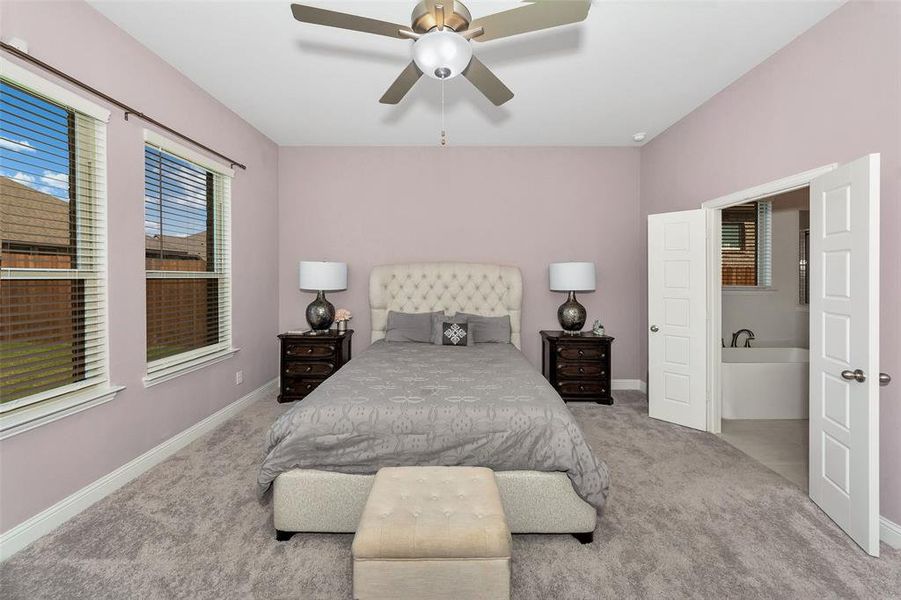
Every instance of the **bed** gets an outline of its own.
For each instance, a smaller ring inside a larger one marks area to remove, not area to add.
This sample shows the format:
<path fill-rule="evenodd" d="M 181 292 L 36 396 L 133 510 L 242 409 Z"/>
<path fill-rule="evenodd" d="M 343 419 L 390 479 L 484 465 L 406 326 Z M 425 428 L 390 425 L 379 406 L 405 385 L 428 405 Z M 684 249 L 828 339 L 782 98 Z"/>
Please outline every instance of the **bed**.
<path fill-rule="evenodd" d="M 280 540 L 296 532 L 354 532 L 378 467 L 415 464 L 488 466 L 494 470 L 512 533 L 572 533 L 583 542 L 589 541 L 607 494 L 607 467 L 595 458 L 566 405 L 519 351 L 522 286 L 520 271 L 514 267 L 461 263 L 423 263 L 375 267 L 370 276 L 371 339 L 374 344 L 284 414 L 270 429 L 268 448 L 258 481 L 261 494 L 272 487 L 274 524 Z M 461 348 L 383 341 L 389 310 L 407 312 L 447 311 L 510 316 L 512 344 L 482 344 Z"/>

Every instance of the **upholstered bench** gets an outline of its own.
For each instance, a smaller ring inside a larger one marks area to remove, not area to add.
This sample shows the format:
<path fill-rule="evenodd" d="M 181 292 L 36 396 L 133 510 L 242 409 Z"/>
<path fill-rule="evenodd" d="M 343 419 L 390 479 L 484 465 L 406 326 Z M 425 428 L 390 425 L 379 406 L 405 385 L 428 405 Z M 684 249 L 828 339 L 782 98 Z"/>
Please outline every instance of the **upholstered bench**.
<path fill-rule="evenodd" d="M 509 599 L 511 540 L 493 471 L 480 467 L 396 467 L 382 469 L 377 473 L 353 541 L 353 587 L 355 600 L 391 599 L 442 600 Z"/>

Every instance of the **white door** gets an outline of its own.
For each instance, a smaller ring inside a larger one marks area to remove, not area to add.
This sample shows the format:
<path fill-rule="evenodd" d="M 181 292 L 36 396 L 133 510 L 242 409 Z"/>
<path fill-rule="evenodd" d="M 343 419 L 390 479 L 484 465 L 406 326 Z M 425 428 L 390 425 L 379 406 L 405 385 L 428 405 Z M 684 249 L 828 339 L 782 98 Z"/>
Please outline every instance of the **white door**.
<path fill-rule="evenodd" d="M 809 491 L 811 499 L 817 504 L 868 553 L 875 556 L 879 554 L 878 432 L 879 370 L 879 154 L 872 154 L 845 165 L 812 181 L 810 196 L 810 343 Z"/>
<path fill-rule="evenodd" d="M 706 286 L 706 212 L 702 209 L 648 216 L 648 305 L 649 413 L 651 417 L 706 431 L 706 353 Z"/>

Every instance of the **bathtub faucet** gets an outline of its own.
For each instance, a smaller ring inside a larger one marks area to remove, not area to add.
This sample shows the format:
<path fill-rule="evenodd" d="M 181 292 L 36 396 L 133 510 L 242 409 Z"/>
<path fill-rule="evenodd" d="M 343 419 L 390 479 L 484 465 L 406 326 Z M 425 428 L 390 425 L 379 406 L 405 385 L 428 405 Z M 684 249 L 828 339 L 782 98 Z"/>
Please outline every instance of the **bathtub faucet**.
<path fill-rule="evenodd" d="M 732 335 L 731 347 L 738 347 L 737 343 L 739 337 L 745 332 L 748 336 L 745 341 L 744 348 L 751 348 L 751 341 L 755 339 L 755 335 L 754 332 L 748 329 L 740 329 Z"/>

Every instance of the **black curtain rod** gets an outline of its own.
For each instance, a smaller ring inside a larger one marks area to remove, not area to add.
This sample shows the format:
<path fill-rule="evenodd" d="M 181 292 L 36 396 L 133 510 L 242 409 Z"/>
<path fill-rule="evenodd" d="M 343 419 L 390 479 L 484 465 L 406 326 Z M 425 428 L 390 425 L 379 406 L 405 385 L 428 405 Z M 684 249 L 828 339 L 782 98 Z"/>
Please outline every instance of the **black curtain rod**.
<path fill-rule="evenodd" d="M 42 68 L 78 87 L 91 93 L 116 106 L 124 111 L 124 118 L 128 120 L 129 115 L 133 115 L 214 155 L 230 163 L 232 167 L 238 167 L 246 171 L 245 165 L 167 126 L 124 103 L 119 101 L 83 82 L 28 54 L 9 44 L 0 42 L 2 49 L 19 58 Z"/>

